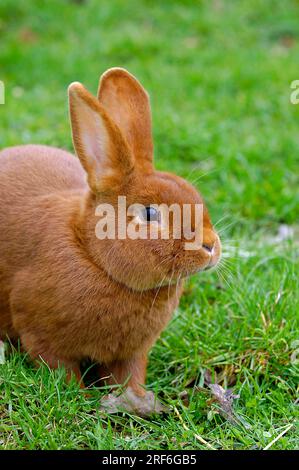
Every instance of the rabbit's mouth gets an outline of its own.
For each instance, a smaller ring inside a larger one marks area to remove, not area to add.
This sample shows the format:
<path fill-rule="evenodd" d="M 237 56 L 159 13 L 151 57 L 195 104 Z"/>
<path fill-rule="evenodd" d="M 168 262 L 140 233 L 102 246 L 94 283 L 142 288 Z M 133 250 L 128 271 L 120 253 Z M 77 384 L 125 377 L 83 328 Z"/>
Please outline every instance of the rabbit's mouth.
<path fill-rule="evenodd" d="M 215 233 L 214 244 L 203 244 L 200 249 L 195 252 L 182 252 L 177 254 L 174 258 L 172 266 L 169 269 L 167 274 L 169 278 L 173 277 L 174 279 L 180 277 L 185 278 L 192 275 L 196 274 L 200 272 L 207 271 L 217 266 L 218 262 L 220 261 L 221 255 L 221 243 L 219 237 Z"/>

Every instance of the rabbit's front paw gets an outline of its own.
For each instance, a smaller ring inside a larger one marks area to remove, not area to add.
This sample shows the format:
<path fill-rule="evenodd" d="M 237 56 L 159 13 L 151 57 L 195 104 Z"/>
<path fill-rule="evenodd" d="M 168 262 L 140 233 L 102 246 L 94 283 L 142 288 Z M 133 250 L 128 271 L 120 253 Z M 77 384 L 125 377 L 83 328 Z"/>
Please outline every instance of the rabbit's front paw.
<path fill-rule="evenodd" d="M 131 387 L 128 387 L 122 394 L 118 395 L 112 393 L 103 398 L 101 402 L 101 411 L 111 414 L 120 412 L 124 411 L 140 416 L 144 417 L 148 416 L 152 414 L 159 414 L 165 412 L 170 412 L 169 408 L 164 405 L 155 397 L 154 393 L 150 391 L 146 392 L 144 396 L 139 396 L 135 393 Z"/>

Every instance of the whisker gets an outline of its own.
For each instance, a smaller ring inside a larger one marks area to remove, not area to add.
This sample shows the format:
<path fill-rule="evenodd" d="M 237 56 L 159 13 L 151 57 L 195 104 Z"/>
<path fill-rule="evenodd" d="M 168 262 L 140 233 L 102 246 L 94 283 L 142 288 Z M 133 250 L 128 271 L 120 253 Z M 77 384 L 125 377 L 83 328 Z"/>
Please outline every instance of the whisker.
<path fill-rule="evenodd" d="M 219 230 L 218 231 L 219 234 L 223 233 L 225 231 L 229 228 L 237 223 L 237 221 L 233 220 L 235 221 L 233 221 L 229 224 L 228 224 Z"/>
<path fill-rule="evenodd" d="M 176 285 L 176 296 L 177 300 L 179 300 L 178 289 L 179 284 L 182 276 L 182 275 L 180 272 Z"/>
<path fill-rule="evenodd" d="M 217 171 L 219 171 L 219 169 L 217 168 L 210 170 L 198 176 L 198 177 L 191 181 L 189 182 L 193 185 L 195 185 L 195 183 L 196 183 L 205 176 L 209 175 Z"/>
<path fill-rule="evenodd" d="M 211 159 L 209 156 L 208 158 L 202 159 L 201 159 L 200 163 L 196 165 L 193 167 L 185 178 L 185 179 L 189 181 L 190 176 L 196 171 L 200 171 L 202 167 L 204 162 L 208 162 L 212 160 Z M 218 170 L 218 168 L 214 169 L 217 170 Z"/>
<path fill-rule="evenodd" d="M 227 214 L 225 215 L 218 220 L 214 225 L 214 228 L 216 228 L 219 223 L 220 223 L 224 220 L 230 216 Z"/>
<path fill-rule="evenodd" d="M 160 266 L 161 268 L 161 265 L 167 262 L 170 262 L 172 258 L 170 255 L 169 257 L 168 257 L 164 259 L 158 264 L 156 265 L 154 269 L 157 270 Z"/>
<path fill-rule="evenodd" d="M 218 267 L 217 269 L 216 267 L 216 271 L 220 280 L 223 280 L 227 286 L 231 289 L 232 289 L 232 286 L 231 285 L 227 280 L 223 274 Z"/>
<path fill-rule="evenodd" d="M 151 306 L 149 314 L 150 315 L 154 306 L 155 302 L 160 291 L 165 279 L 167 275 L 167 273 L 163 278 L 158 288 L 152 303 Z"/>
<path fill-rule="evenodd" d="M 170 289 L 174 273 L 174 271 L 173 269 L 171 277 L 169 281 L 168 288 L 168 302 L 169 304 L 170 296 Z"/>

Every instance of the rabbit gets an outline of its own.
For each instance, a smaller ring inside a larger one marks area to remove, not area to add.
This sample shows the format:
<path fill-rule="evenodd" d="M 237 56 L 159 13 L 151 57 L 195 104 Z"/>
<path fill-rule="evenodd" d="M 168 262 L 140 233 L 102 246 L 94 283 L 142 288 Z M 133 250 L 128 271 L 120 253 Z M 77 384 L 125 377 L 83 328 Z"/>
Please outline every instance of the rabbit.
<path fill-rule="evenodd" d="M 68 380 L 73 376 L 83 385 L 79 363 L 87 357 L 98 364 L 99 382 L 111 386 L 119 384 L 129 391 L 131 400 L 136 396 L 136 408 L 142 408 L 142 402 L 147 402 L 148 413 L 155 410 L 155 399 L 145 388 L 147 358 L 149 351 L 171 318 L 179 302 L 185 278 L 194 273 L 208 269 L 216 265 L 221 255 L 221 242 L 212 224 L 206 207 L 200 194 L 189 182 L 171 173 L 156 171 L 153 165 L 153 147 L 150 102 L 148 94 L 136 78 L 123 68 L 113 68 L 105 71 L 100 80 L 97 99 L 82 84 L 75 82 L 69 86 L 69 104 L 73 143 L 77 157 L 66 151 L 42 145 L 26 145 L 7 148 L 0 153 L 0 339 L 21 340 L 22 347 L 37 364 L 42 359 L 52 368 L 65 367 Z M 108 204 L 117 210 L 119 195 L 126 197 L 126 206 L 140 202 L 146 209 L 143 222 L 148 227 L 155 224 L 159 233 L 159 218 L 152 204 L 203 205 L 202 245 L 194 250 L 186 250 L 185 237 L 164 239 L 98 238 L 95 231 L 98 222 L 97 207 L 102 204 Z"/>

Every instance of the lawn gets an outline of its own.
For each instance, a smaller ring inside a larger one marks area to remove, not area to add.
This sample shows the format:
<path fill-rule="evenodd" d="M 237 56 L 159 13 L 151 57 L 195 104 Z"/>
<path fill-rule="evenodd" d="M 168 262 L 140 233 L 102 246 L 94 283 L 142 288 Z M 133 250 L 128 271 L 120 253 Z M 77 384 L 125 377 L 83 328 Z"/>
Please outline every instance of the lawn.
<path fill-rule="evenodd" d="M 0 106 L 0 147 L 32 142 L 72 149 L 67 107 L 67 85 L 73 81 L 81 81 L 95 94 L 100 73 L 112 66 L 123 66 L 139 78 L 151 94 L 156 164 L 159 169 L 174 171 L 194 183 L 204 196 L 213 220 L 220 232 L 224 248 L 223 263 L 218 271 L 198 275 L 188 282 L 179 309 L 150 354 L 148 384 L 172 410 L 169 415 L 147 419 L 126 415 L 109 416 L 100 414 L 98 405 L 102 392 L 93 388 L 89 398 L 74 382 L 66 386 L 63 369 L 52 373 L 45 365 L 37 371 L 24 355 L 6 348 L 6 362 L 0 366 L 0 447 L 4 449 L 214 449 L 299 449 L 296 417 L 298 413 L 299 309 L 298 283 L 299 187 L 299 107 L 290 103 L 291 82 L 299 78 L 299 2 L 294 0 L 177 1 L 129 0 L 80 1 L 2 0 L 0 4 L 0 78 L 6 87 L 6 104 Z M 232 405 L 239 421 L 232 422 L 222 415 L 205 382 L 206 374 L 225 388 L 232 388 L 237 396 Z"/>

